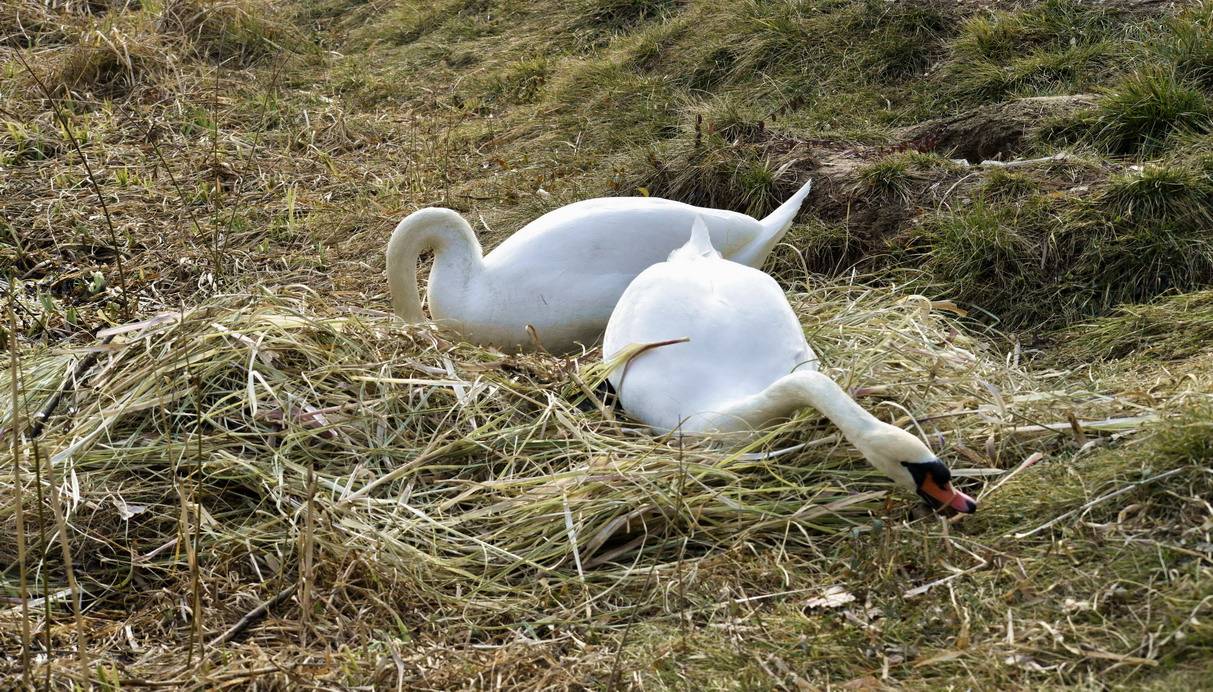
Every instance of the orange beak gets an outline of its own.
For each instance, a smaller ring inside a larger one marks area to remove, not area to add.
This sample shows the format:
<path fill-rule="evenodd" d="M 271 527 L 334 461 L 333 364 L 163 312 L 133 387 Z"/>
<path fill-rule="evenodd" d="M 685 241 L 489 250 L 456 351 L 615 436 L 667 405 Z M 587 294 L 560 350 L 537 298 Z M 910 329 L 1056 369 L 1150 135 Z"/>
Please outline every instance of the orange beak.
<path fill-rule="evenodd" d="M 939 503 L 940 507 L 949 507 L 961 513 L 971 513 L 975 512 L 977 504 L 973 498 L 953 488 L 951 483 L 946 483 L 942 486 L 937 483 L 931 475 L 926 474 L 918 490 Z"/>

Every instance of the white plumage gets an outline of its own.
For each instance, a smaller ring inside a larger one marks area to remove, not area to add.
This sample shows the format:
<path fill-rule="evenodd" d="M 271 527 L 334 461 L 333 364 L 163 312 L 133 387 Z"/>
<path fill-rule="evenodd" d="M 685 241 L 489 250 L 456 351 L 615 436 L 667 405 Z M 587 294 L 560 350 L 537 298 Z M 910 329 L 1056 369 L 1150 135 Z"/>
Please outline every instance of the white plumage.
<path fill-rule="evenodd" d="M 637 197 L 592 199 L 561 207 L 531 222 L 485 256 L 468 223 L 453 210 L 437 208 L 423 209 L 405 218 L 396 228 L 387 247 L 387 270 L 395 311 L 408 322 L 423 321 L 416 274 L 419 254 L 432 249 L 435 257 L 429 280 L 429 307 L 434 321 L 454 329 L 470 342 L 507 348 L 529 348 L 533 343 L 528 324 L 546 349 L 563 353 L 596 343 L 621 293 L 642 270 L 664 259 L 685 240 L 686 230 L 697 216 L 704 218 L 714 243 L 732 260 L 759 267 L 788 229 L 811 187 L 807 183 L 777 210 L 760 221 L 736 212 L 706 209 L 662 199 Z"/>
<path fill-rule="evenodd" d="M 690 241 L 664 261 L 641 272 L 622 295 L 608 323 L 604 336 L 603 357 L 609 362 L 633 345 L 687 339 L 641 351 L 608 376 L 627 414 L 660 432 L 676 431 L 680 434 L 754 433 L 802 408 L 813 407 L 831 420 L 871 463 L 908 490 L 915 491 L 935 504 L 971 513 L 977 503 L 951 487 L 950 473 L 925 444 L 911 434 L 872 416 L 818 369 L 817 358 L 804 337 L 800 324 L 777 283 L 763 272 L 722 258 L 713 248 L 706 224 L 697 218 Z"/>

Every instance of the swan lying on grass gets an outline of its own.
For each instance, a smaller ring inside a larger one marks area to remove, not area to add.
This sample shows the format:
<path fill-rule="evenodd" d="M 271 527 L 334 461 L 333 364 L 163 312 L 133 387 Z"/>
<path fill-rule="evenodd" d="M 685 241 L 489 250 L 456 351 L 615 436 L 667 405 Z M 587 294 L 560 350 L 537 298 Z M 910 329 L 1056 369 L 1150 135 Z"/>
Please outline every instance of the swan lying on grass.
<path fill-rule="evenodd" d="M 472 343 L 524 350 L 538 343 L 552 352 L 563 353 L 597 342 L 617 300 L 634 277 L 685 242 L 685 230 L 697 216 L 704 218 L 713 242 L 731 260 L 758 268 L 785 234 L 811 188 L 811 181 L 762 221 L 733 211 L 700 208 L 664 199 L 639 197 L 591 199 L 556 209 L 531 222 L 485 256 L 469 224 L 456 211 L 427 207 L 408 216 L 395 229 L 387 247 L 387 273 L 395 312 L 407 322 L 424 322 L 417 277 L 418 257 L 427 250 L 435 253 L 429 281 L 429 310 L 435 322 L 453 328 Z"/>
<path fill-rule="evenodd" d="M 876 418 L 856 403 L 832 379 L 817 371 L 818 362 L 781 288 L 765 273 L 722 258 L 713 246 L 703 219 L 696 219 L 690 241 L 670 255 L 669 260 L 647 268 L 628 286 L 611 316 L 605 332 L 603 356 L 607 363 L 639 344 L 663 344 L 642 350 L 608 375 L 625 412 L 657 431 L 700 434 L 752 433 L 805 407 L 813 407 L 833 422 L 871 464 L 908 490 L 916 492 L 935 508 L 946 506 L 961 512 L 974 512 L 977 502 L 952 487 L 950 470 L 916 436 Z"/>

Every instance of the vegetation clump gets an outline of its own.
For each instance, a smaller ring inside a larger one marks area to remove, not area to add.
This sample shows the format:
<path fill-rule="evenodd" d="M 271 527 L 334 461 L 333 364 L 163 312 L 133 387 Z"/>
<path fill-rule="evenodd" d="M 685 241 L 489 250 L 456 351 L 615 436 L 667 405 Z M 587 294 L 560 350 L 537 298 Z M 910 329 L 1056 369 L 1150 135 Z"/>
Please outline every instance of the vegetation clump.
<path fill-rule="evenodd" d="M 161 68 L 163 60 L 154 39 L 145 32 L 129 31 L 116 27 L 108 31 L 98 30 L 86 33 L 64 57 L 61 63 L 48 79 L 48 86 L 61 96 L 68 96 L 81 91 L 88 91 L 103 97 L 112 97 L 126 94 L 145 77 Z"/>
<path fill-rule="evenodd" d="M 1051 302 L 1041 305 L 1036 302 L 1046 297 L 1051 282 L 1041 261 L 1045 255 L 1047 239 L 1039 232 L 1044 214 L 1038 203 L 1019 207 L 995 207 L 980 202 L 961 213 L 943 215 L 928 221 L 917 231 L 909 251 L 939 285 L 948 286 L 950 294 L 993 314 L 1023 320 L 1036 319 L 1053 312 L 1057 306 Z"/>
<path fill-rule="evenodd" d="M 964 26 L 954 45 L 955 55 L 944 70 L 955 97 L 969 101 L 1058 93 L 1076 93 L 1087 89 L 1093 77 L 1104 75 L 1126 54 L 1125 30 L 1129 25 L 1117 9 L 1069 0 L 1049 0 L 1018 11 L 1000 11 L 972 16 Z"/>
<path fill-rule="evenodd" d="M 1145 301 L 1171 291 L 1191 291 L 1213 283 L 1213 234 L 1209 233 L 1213 190 L 1207 176 L 1189 165 L 1157 164 L 1111 178 L 1085 199 L 1063 202 L 1037 193 L 978 202 L 962 212 L 945 213 L 927 221 L 905 241 L 904 251 L 928 271 L 936 286 L 947 286 L 949 293 L 991 312 L 1013 326 L 1049 324 L 1057 326 L 1109 311 L 1121 304 Z M 994 186 L 1022 188 L 1025 183 L 1002 172 L 993 182 Z"/>
<path fill-rule="evenodd" d="M 287 33 L 281 25 L 272 21 L 272 8 L 264 2 L 247 2 L 240 0 L 167 0 L 159 21 L 161 33 L 183 37 L 197 54 L 215 62 L 240 66 L 249 64 L 286 47 Z"/>
<path fill-rule="evenodd" d="M 911 150 L 890 155 L 860 167 L 856 172 L 856 178 L 861 188 L 868 193 L 891 196 L 908 202 L 911 194 L 911 187 L 916 179 L 922 179 L 934 169 L 954 167 L 956 164 L 936 154 L 928 154 Z"/>
<path fill-rule="evenodd" d="M 1075 360 L 1090 361 L 1125 358 L 1132 355 L 1141 355 L 1162 360 L 1178 360 L 1201 354 L 1213 340 L 1213 291 L 1203 290 L 1162 297 L 1148 303 L 1122 305 L 1111 315 L 1075 325 L 1065 332 L 1062 351 L 1065 357 Z"/>
<path fill-rule="evenodd" d="M 54 11 L 38 0 L 11 0 L 0 5 L 0 46 L 9 47 L 31 47 L 37 45 L 61 44 L 75 28 L 75 22 L 69 17 Z"/>
<path fill-rule="evenodd" d="M 778 153 L 764 151 L 764 145 L 729 141 L 719 133 L 709 133 L 700 138 L 697 144 L 680 139 L 668 147 L 660 147 L 650 153 L 623 185 L 623 189 L 638 190 L 653 196 L 681 199 L 698 206 L 728 208 L 761 217 L 773 210 L 796 188 L 785 170 L 780 170 Z M 675 161 L 674 166 L 667 163 L 668 159 Z"/>
<path fill-rule="evenodd" d="M 1000 168 L 994 168 L 983 180 L 982 187 L 984 194 L 992 200 L 1001 201 L 1017 200 L 1032 196 L 1040 191 L 1040 185 L 1038 181 L 1028 174 L 1018 173 Z"/>
<path fill-rule="evenodd" d="M 1177 73 L 1180 77 L 1201 85 L 1207 89 L 1213 87 L 1213 5 L 1203 1 L 1186 9 L 1177 17 L 1171 20 L 1172 37 L 1162 43 L 1160 52 L 1164 58 L 1174 65 Z"/>
<path fill-rule="evenodd" d="M 631 29 L 641 22 L 657 19 L 670 12 L 675 7 L 675 0 L 583 0 L 572 4 L 572 9 L 579 18 L 582 26 L 604 27 L 609 30 L 620 31 Z"/>
<path fill-rule="evenodd" d="M 1094 138 L 1114 154 L 1146 154 L 1157 153 L 1166 147 L 1169 139 L 1179 134 L 1208 132 L 1213 122 L 1213 107 L 1204 93 L 1180 80 L 1170 70 L 1156 69 L 1135 72 L 1124 79 L 1105 96 L 1088 125 Z"/>

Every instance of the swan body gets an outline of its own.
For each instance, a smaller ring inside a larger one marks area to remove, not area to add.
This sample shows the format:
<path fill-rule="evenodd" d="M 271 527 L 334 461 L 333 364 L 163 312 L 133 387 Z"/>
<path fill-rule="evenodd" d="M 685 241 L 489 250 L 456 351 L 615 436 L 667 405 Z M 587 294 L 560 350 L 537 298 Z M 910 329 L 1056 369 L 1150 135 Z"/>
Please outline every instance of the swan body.
<path fill-rule="evenodd" d="M 608 362 L 631 345 L 686 340 L 643 350 L 608 376 L 626 413 L 659 432 L 675 431 L 681 434 L 752 434 L 802 408 L 813 407 L 831 420 L 870 463 L 907 489 L 917 492 L 933 504 L 971 513 L 976 501 L 950 487 L 950 472 L 918 438 L 869 414 L 818 368 L 818 362 L 781 288 L 764 272 L 724 259 L 713 247 L 706 227 L 697 219 L 690 241 L 664 261 L 643 270 L 622 295 L 605 329 L 603 356 Z"/>
<path fill-rule="evenodd" d="M 713 243 L 728 259 L 759 267 L 786 232 L 812 186 L 810 182 L 762 221 L 733 211 L 700 208 L 671 200 L 640 197 L 590 199 L 558 208 L 529 223 L 485 256 L 469 224 L 458 214 L 450 209 L 426 208 L 409 215 L 395 228 L 387 248 L 387 271 L 395 312 L 408 322 L 424 321 L 417 283 L 418 255 L 431 250 L 435 257 L 429 280 L 429 309 L 435 322 L 452 328 L 474 343 L 512 349 L 528 349 L 537 341 L 550 351 L 562 353 L 597 342 L 621 293 L 642 270 L 663 260 L 686 240 L 686 230 L 698 216 L 704 219 Z"/>

